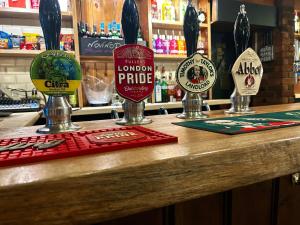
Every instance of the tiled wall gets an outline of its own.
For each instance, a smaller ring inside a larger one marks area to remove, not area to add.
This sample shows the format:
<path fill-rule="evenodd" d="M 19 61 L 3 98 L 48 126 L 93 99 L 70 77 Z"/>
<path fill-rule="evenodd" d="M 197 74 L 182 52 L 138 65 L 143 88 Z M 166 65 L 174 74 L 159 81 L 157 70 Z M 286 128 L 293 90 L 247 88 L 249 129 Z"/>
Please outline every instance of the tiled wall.
<path fill-rule="evenodd" d="M 3 89 L 23 89 L 27 91 L 31 91 L 34 87 L 30 79 L 29 71 L 32 58 L 25 58 L 5 57 L 0 57 L 0 88 Z M 18 92 L 13 92 L 14 95 Z"/>

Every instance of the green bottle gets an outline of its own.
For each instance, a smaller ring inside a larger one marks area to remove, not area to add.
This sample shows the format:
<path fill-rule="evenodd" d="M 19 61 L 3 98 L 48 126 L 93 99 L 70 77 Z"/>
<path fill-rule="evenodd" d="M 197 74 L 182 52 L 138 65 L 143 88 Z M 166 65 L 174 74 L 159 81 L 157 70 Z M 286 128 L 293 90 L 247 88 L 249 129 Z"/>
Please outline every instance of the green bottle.
<path fill-rule="evenodd" d="M 162 94 L 162 102 L 167 102 L 169 101 L 168 96 L 168 85 L 166 81 L 166 77 L 164 76 L 163 75 L 162 80 L 160 85 L 161 85 L 162 92 L 161 90 Z"/>

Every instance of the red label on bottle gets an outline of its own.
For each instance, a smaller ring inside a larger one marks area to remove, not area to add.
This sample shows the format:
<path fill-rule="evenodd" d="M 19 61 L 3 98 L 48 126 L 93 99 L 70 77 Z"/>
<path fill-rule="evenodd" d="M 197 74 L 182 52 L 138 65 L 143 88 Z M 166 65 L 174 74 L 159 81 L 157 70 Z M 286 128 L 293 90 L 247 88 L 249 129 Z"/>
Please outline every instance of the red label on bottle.
<path fill-rule="evenodd" d="M 115 83 L 116 89 L 120 96 L 124 98 L 135 102 L 139 102 L 143 100 L 152 94 L 154 87 L 154 54 L 152 50 L 146 47 L 139 45 L 131 44 L 122 46 L 114 50 L 115 77 Z"/>

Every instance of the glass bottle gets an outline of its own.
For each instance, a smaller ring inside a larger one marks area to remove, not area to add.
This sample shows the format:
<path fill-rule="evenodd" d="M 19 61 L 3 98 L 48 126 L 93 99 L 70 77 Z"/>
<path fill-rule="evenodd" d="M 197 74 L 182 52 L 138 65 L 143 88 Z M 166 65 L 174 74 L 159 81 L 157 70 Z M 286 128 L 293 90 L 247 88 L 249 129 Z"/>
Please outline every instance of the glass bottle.
<path fill-rule="evenodd" d="M 174 30 L 172 31 L 173 35 L 171 36 L 170 45 L 170 54 L 178 54 L 178 46 L 176 38 L 174 34 Z"/>
<path fill-rule="evenodd" d="M 165 21 L 175 21 L 175 8 L 172 1 L 170 0 L 164 0 L 162 4 L 162 20 Z"/>
<path fill-rule="evenodd" d="M 167 81 L 168 87 L 168 94 L 169 100 L 170 102 L 174 102 L 175 96 L 173 95 L 175 95 L 174 91 L 175 87 L 175 80 L 173 80 L 173 77 L 172 72 L 169 72 L 169 76 Z"/>
<path fill-rule="evenodd" d="M 162 36 L 163 51 L 164 54 L 169 54 L 170 52 L 170 44 L 168 35 L 167 34 Z"/>
<path fill-rule="evenodd" d="M 102 22 L 100 24 L 100 32 L 99 36 L 101 39 L 105 39 L 106 38 L 105 29 L 105 24 L 106 23 Z"/>
<path fill-rule="evenodd" d="M 161 81 L 157 78 L 155 78 L 155 102 L 158 103 L 162 102 L 162 90 L 160 82 Z"/>
<path fill-rule="evenodd" d="M 152 20 L 154 21 L 158 20 L 158 5 L 157 0 L 151 0 L 151 8 Z"/>
<path fill-rule="evenodd" d="M 158 37 L 158 35 L 156 34 L 154 34 L 152 40 L 152 49 L 154 52 L 155 54 L 156 52 L 156 40 Z"/>
<path fill-rule="evenodd" d="M 300 22 L 299 18 L 298 13 L 299 12 L 295 11 L 295 16 L 294 20 L 295 24 L 295 33 L 299 33 L 300 31 Z"/>
<path fill-rule="evenodd" d="M 158 35 L 156 41 L 155 40 L 156 48 L 156 53 L 159 54 L 163 54 L 164 50 L 163 48 L 162 39 L 160 37 L 159 32 L 158 30 Z"/>
<path fill-rule="evenodd" d="M 110 23 L 108 23 L 108 31 L 107 35 L 106 35 L 108 39 L 112 39 L 112 24 Z"/>
<path fill-rule="evenodd" d="M 182 36 L 181 35 L 181 31 L 180 34 L 178 35 L 180 35 L 178 39 L 178 53 L 181 55 L 185 54 L 184 53 L 184 47 L 185 49 L 184 45 L 184 41 Z"/>

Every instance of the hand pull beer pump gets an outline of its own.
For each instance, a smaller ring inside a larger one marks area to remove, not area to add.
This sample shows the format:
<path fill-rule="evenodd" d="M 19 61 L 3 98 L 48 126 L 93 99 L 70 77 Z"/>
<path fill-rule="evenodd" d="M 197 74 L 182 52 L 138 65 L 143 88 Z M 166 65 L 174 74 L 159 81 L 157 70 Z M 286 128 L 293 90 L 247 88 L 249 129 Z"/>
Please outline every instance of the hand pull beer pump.
<path fill-rule="evenodd" d="M 237 59 L 248 47 L 249 40 L 250 36 L 250 24 L 248 18 L 247 13 L 245 9 L 245 5 L 241 5 L 240 10 L 236 19 L 234 26 L 234 38 L 236 54 Z M 249 107 L 251 99 L 252 98 L 248 95 L 242 95 L 237 91 L 237 87 L 235 87 L 234 91 L 230 97 L 232 105 L 231 108 L 225 113 L 236 114 L 234 113 L 248 114 L 255 113 Z"/>
<path fill-rule="evenodd" d="M 152 50 L 143 46 L 137 44 L 137 40 L 139 27 L 139 16 L 136 4 L 134 0 L 125 0 L 123 6 L 122 17 L 121 22 L 125 41 L 125 45 L 114 50 L 115 76 L 115 83 L 117 92 L 125 99 L 123 104 L 124 116 L 122 119 L 116 121 L 117 124 L 124 125 L 141 125 L 151 123 L 151 119 L 145 118 L 144 115 L 145 104 L 144 100 L 152 94 L 154 87 L 154 54 Z"/>
<path fill-rule="evenodd" d="M 183 105 L 183 113 L 177 116 L 178 118 L 185 119 L 202 119 L 208 117 L 202 112 L 203 100 L 200 94 L 210 89 L 214 84 L 216 80 L 216 71 L 215 67 L 212 62 L 201 54 L 197 52 L 197 46 L 200 28 L 198 18 L 198 14 L 196 10 L 192 4 L 191 0 L 189 0 L 188 3 L 184 18 L 184 23 L 183 27 L 187 50 L 187 58 L 179 66 L 176 73 L 177 82 L 186 93 L 182 101 Z"/>
<path fill-rule="evenodd" d="M 45 127 L 38 129 L 37 133 L 55 133 L 78 130 L 80 127 L 71 123 L 71 118 L 72 108 L 69 103 L 66 96 L 73 93 L 80 84 L 81 76 L 80 66 L 73 56 L 63 51 L 59 51 L 60 47 L 59 43 L 60 39 L 61 23 L 61 15 L 60 6 L 57 0 L 41 0 L 39 10 L 40 23 L 44 34 L 45 42 L 47 51 L 40 54 L 33 60 L 30 71 L 32 81 L 38 90 L 50 96 L 49 97 L 44 110 L 44 114 L 46 118 L 46 123 Z"/>

